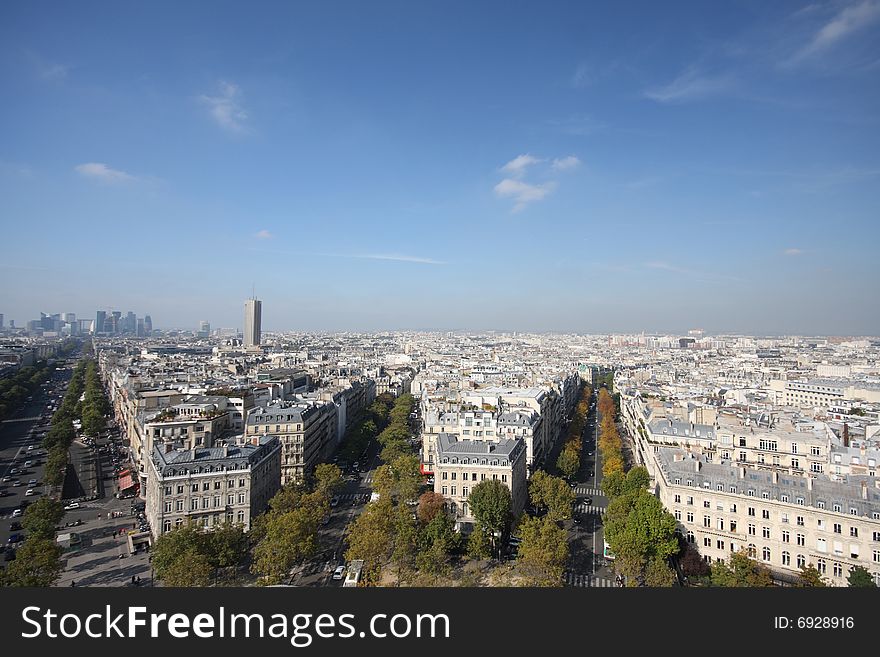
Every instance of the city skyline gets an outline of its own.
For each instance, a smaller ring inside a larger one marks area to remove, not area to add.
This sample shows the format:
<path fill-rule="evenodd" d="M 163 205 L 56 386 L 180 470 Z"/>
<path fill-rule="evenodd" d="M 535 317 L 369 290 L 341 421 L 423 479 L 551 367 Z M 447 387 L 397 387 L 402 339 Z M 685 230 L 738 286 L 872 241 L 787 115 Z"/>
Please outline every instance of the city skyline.
<path fill-rule="evenodd" d="M 874 335 L 880 323 L 878 244 L 880 73 L 880 1 L 845 2 L 595 6 L 559 2 L 546 11 L 524 3 L 447 4 L 442 7 L 343 3 L 345 10 L 268 4 L 258 12 L 228 3 L 212 3 L 208 30 L 202 6 L 160 3 L 145 7 L 105 4 L 3 7 L 0 25 L 0 77 L 9 98 L 0 110 L 0 179 L 6 244 L 40 246 L 6 250 L 0 310 L 20 327 L 42 309 L 73 308 L 81 318 L 106 305 L 150 309 L 156 326 L 241 326 L 241 300 L 254 285 L 266 305 L 265 330 L 510 330 L 544 332 L 679 332 L 698 325 L 713 333 Z"/>

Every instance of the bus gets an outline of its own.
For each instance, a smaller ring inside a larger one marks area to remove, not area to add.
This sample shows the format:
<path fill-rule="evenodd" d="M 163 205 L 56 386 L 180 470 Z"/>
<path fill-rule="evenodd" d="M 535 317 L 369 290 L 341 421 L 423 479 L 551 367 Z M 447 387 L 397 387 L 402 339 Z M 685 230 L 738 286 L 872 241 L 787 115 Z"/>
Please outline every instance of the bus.
<path fill-rule="evenodd" d="M 607 560 L 612 560 L 615 558 L 614 554 L 610 548 L 610 546 L 603 536 L 603 541 L 604 545 L 603 550 L 603 557 Z"/>
<path fill-rule="evenodd" d="M 347 572 L 343 587 L 358 587 L 361 578 L 364 561 L 362 560 L 354 560 L 349 563 Z"/>

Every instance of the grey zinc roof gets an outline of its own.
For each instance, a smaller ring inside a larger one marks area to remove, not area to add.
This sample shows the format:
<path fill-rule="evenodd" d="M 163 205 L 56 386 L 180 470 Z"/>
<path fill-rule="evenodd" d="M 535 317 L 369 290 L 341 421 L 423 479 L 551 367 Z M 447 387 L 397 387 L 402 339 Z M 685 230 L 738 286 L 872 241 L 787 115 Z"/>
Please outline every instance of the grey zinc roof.
<path fill-rule="evenodd" d="M 779 501 L 784 493 L 789 496 L 789 502 L 794 504 L 797 497 L 803 497 L 805 506 L 817 507 L 817 502 L 824 501 L 826 510 L 831 511 L 833 503 L 841 503 L 844 513 L 849 513 L 849 507 L 856 507 L 862 516 L 880 512 L 880 490 L 875 487 L 875 477 L 850 475 L 839 481 L 834 481 L 826 477 L 817 477 L 812 480 L 812 490 L 808 489 L 806 477 L 779 472 L 778 483 L 773 484 L 773 472 L 745 467 L 745 478 L 739 479 L 739 465 L 712 463 L 701 460 L 699 473 L 695 469 L 696 458 L 688 458 L 685 450 L 670 448 L 660 448 L 658 454 L 662 469 L 667 479 L 679 476 L 683 481 L 692 480 L 694 487 L 715 490 L 717 484 L 722 484 L 727 492 L 732 485 L 738 493 L 747 494 L 748 489 L 755 490 L 755 499 L 761 499 L 764 492 L 769 493 L 771 500 Z M 867 500 L 862 498 L 862 483 L 867 484 Z M 674 461 L 675 454 L 685 455 L 684 460 Z"/>
<path fill-rule="evenodd" d="M 437 452 L 439 457 L 453 456 L 488 455 L 514 459 L 517 451 L 522 448 L 523 443 L 522 439 L 504 439 L 498 442 L 486 441 L 459 440 L 455 435 L 444 433 L 437 436 Z"/>
<path fill-rule="evenodd" d="M 223 447 L 200 448 L 185 450 L 175 450 L 165 453 L 156 445 L 153 451 L 153 460 L 158 470 L 163 477 L 180 475 L 199 472 L 208 467 L 212 470 L 230 470 L 241 469 L 261 460 L 269 453 L 279 446 L 278 439 L 272 436 L 261 436 L 260 445 L 246 444 Z"/>

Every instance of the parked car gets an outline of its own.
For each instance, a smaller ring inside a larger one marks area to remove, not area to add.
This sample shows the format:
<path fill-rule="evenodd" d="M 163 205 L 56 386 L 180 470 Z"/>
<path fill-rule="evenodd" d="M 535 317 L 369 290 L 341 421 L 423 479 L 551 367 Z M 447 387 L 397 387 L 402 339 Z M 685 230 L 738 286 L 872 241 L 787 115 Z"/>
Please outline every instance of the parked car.
<path fill-rule="evenodd" d="M 23 513 L 21 509 L 19 508 L 12 511 L 11 517 L 15 518 L 16 517 L 21 517 Z"/>
<path fill-rule="evenodd" d="M 335 507 L 339 505 L 340 500 L 338 496 L 335 496 L 331 499 L 330 504 L 331 507 Z"/>
<path fill-rule="evenodd" d="M 18 531 L 22 529 L 22 526 L 20 522 L 14 521 L 10 524 L 10 531 Z"/>
<path fill-rule="evenodd" d="M 80 508 L 80 504 L 76 502 L 74 502 L 69 504 L 64 507 L 64 510 L 72 510 Z"/>
<path fill-rule="evenodd" d="M 26 491 L 25 495 L 28 496 L 32 496 L 38 494 L 38 492 L 33 488 L 28 488 Z"/>
<path fill-rule="evenodd" d="M 25 540 L 24 534 L 20 533 L 16 533 L 10 535 L 7 542 L 10 544 L 14 544 L 22 542 Z"/>
<path fill-rule="evenodd" d="M 337 566 L 333 573 L 332 580 L 341 580 L 345 577 L 346 568 L 343 564 L 339 566 Z"/>
<path fill-rule="evenodd" d="M 12 482 L 12 486 L 16 487 L 21 486 L 21 482 L 20 480 L 16 480 Z"/>

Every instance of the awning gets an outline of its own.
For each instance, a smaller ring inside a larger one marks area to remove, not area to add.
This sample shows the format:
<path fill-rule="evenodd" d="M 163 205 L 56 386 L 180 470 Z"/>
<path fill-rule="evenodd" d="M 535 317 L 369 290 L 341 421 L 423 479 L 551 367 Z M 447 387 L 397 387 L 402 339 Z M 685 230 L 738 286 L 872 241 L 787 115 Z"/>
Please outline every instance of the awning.
<path fill-rule="evenodd" d="M 118 489 L 120 492 L 128 490 L 135 487 L 136 483 L 130 474 L 126 474 L 118 479 Z"/>

